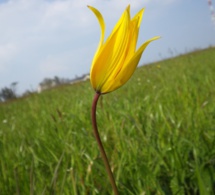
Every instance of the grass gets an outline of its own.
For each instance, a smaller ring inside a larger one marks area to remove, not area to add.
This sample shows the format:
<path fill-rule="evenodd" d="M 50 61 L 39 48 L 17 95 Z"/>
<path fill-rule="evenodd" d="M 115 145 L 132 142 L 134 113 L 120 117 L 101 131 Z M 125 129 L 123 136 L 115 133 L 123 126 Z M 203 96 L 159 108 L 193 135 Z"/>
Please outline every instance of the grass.
<path fill-rule="evenodd" d="M 215 80 L 215 47 L 204 50 L 194 52 L 138 68 L 130 81 L 124 86 L 115 92 L 102 96 L 99 103 L 97 113 L 99 130 L 115 176 L 120 193 L 127 195 L 159 194 L 164 195 L 199 194 L 204 195 L 215 194 Z M 0 195 L 23 194 L 64 194 L 80 195 L 113 194 L 93 135 L 90 117 L 91 106 L 94 93 L 88 81 L 70 86 L 63 86 L 24 98 L 0 104 Z"/>

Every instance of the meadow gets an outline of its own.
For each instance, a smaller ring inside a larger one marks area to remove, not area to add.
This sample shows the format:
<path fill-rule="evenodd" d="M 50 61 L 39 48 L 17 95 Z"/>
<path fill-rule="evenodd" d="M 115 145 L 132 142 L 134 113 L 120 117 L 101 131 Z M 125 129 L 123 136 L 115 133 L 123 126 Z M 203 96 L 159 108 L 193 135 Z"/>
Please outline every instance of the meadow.
<path fill-rule="evenodd" d="M 215 48 L 209 48 L 200 51 L 196 51 L 158 62 L 145 66 L 139 67 L 128 83 L 118 90 L 104 96 L 100 99 L 97 110 L 98 128 L 114 174 L 120 194 L 127 195 L 192 195 L 196 194 L 205 195 L 215 194 Z M 91 106 L 94 93 L 89 81 L 62 86 L 23 98 L 0 104 L 0 195 L 39 195 L 53 194 L 60 195 L 94 195 L 98 194 L 105 195 L 112 194 L 112 190 L 93 134 L 91 122 Z"/>

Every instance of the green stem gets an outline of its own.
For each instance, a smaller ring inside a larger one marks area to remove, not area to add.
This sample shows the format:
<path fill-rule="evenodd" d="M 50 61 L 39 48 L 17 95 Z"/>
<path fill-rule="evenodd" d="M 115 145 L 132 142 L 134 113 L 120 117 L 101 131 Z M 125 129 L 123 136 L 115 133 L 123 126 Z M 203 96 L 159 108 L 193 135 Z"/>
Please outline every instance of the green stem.
<path fill-rule="evenodd" d="M 102 143 L 100 137 L 97 126 L 96 117 L 96 109 L 98 100 L 101 94 L 100 93 L 96 93 L 93 100 L 92 109 L 92 122 L 94 133 L 94 135 L 96 139 L 97 143 L 99 147 L 100 152 L 105 165 L 106 170 L 108 174 L 109 179 L 113 189 L 115 195 L 117 195 L 119 194 L 118 191 L 114 178 L 113 174 L 111 170 L 109 162 L 105 151 Z"/>

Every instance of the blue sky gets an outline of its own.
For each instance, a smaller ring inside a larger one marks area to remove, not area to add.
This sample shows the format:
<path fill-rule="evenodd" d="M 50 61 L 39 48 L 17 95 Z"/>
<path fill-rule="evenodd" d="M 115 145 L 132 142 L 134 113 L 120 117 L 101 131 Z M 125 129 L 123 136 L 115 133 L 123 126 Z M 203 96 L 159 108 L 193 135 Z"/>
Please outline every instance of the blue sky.
<path fill-rule="evenodd" d="M 146 40 L 155 36 L 159 35 L 163 38 L 153 42 L 148 46 L 141 59 L 140 65 L 159 60 L 172 56 L 171 51 L 176 55 L 198 48 L 204 48 L 210 45 L 215 45 L 215 26 L 212 22 L 209 8 L 207 0 L 103 0 L 0 0 L 0 88 L 8 86 L 13 82 L 18 82 L 18 91 L 21 93 L 28 89 L 32 90 L 36 90 L 37 86 L 44 78 L 58 76 L 62 78 L 73 78 L 89 72 L 93 56 L 98 44 L 100 36 L 100 29 L 97 21 L 94 15 L 86 6 L 89 5 L 96 7 L 102 13 L 106 23 L 106 38 L 128 4 L 131 4 L 131 14 L 133 15 L 143 7 L 145 11 L 142 22 L 139 37 L 138 46 Z M 215 6 L 215 1 L 212 0 L 213 5 Z"/>

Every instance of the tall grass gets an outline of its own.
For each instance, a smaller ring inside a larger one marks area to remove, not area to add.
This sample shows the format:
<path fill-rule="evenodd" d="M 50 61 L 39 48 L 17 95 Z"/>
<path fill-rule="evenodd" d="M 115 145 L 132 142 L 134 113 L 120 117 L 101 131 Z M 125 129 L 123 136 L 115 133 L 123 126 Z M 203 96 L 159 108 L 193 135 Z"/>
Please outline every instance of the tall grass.
<path fill-rule="evenodd" d="M 215 193 L 215 48 L 210 48 L 138 68 L 131 80 L 120 89 L 112 93 L 102 96 L 99 103 L 97 113 L 99 130 L 115 176 L 120 193 L 124 195 L 149 194 L 197 194 L 206 195 Z M 23 194 L 71 194 L 76 195 L 83 194 L 112 194 L 110 185 L 92 131 L 90 116 L 91 105 L 94 93 L 88 81 L 70 86 L 60 87 L 11 102 L 1 103 L 0 108 L 0 195 Z"/>

